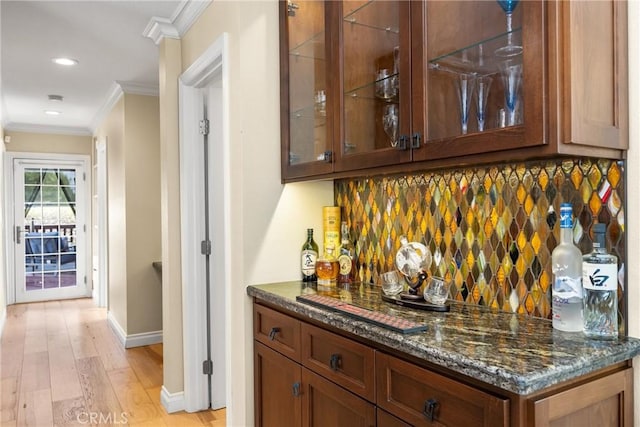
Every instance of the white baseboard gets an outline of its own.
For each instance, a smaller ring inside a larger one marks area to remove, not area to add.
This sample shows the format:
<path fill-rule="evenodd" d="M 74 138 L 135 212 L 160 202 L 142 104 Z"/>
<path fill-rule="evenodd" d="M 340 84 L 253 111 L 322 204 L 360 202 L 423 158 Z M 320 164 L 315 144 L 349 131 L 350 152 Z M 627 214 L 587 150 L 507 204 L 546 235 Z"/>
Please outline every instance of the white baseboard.
<path fill-rule="evenodd" d="M 0 338 L 1 338 L 3 334 L 4 328 L 6 321 L 6 311 L 7 313 L 6 306 L 4 307 L 0 307 L 1 310 L 3 308 L 2 312 L 0 315 Z"/>
<path fill-rule="evenodd" d="M 107 319 L 109 324 L 113 330 L 124 348 L 130 348 L 149 345 L 153 344 L 162 343 L 163 341 L 162 331 L 156 331 L 127 335 L 123 328 L 119 324 L 110 311 L 107 314 Z"/>
<path fill-rule="evenodd" d="M 163 406 L 168 413 L 172 413 L 185 410 L 184 392 L 170 393 L 163 384 L 161 390 L 161 394 L 160 399 Z"/>

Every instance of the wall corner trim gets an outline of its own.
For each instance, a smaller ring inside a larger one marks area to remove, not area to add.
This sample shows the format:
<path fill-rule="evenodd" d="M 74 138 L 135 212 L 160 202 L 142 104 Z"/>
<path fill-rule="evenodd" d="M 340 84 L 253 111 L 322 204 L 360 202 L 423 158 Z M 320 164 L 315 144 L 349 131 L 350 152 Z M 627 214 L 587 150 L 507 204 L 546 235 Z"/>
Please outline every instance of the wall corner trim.
<path fill-rule="evenodd" d="M 119 341 L 125 349 L 161 343 L 163 340 L 163 334 L 161 330 L 127 335 L 124 330 L 113 315 L 110 310 L 107 314 L 107 319 L 109 324 L 116 335 Z"/>
<path fill-rule="evenodd" d="M 169 392 L 163 384 L 161 389 L 160 398 L 161 403 L 164 408 L 168 413 L 172 413 L 185 410 L 184 391 L 173 393 Z"/>

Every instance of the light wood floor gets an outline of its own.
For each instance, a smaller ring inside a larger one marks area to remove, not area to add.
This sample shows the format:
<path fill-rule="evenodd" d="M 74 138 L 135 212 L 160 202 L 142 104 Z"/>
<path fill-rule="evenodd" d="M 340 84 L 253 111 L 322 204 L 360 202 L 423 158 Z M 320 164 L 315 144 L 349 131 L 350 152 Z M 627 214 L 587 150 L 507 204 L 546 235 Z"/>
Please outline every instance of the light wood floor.
<path fill-rule="evenodd" d="M 90 299 L 79 299 L 14 305 L 7 307 L 7 318 L 1 342 L 0 361 L 0 426 L 52 426 L 65 425 L 88 426 L 96 425 L 185 426 L 225 426 L 225 409 L 191 414 L 184 412 L 168 415 L 160 403 L 160 394 L 162 383 L 162 344 L 124 350 L 106 321 L 106 310 L 95 307 Z"/>

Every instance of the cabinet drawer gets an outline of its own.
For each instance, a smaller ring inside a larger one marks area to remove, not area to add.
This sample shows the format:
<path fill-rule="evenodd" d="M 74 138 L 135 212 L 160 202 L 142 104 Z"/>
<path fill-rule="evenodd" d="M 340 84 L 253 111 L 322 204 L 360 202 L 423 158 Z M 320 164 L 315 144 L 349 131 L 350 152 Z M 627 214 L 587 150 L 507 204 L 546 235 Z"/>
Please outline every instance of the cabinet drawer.
<path fill-rule="evenodd" d="M 302 364 L 310 369 L 347 389 L 372 402 L 375 400 L 374 368 L 374 349 L 348 339 L 307 324 L 302 323 Z"/>
<path fill-rule="evenodd" d="M 254 338 L 260 342 L 288 357 L 298 362 L 300 361 L 300 322 L 293 318 L 258 304 L 254 304 Z"/>
<path fill-rule="evenodd" d="M 509 400 L 490 394 L 391 356 L 377 352 L 376 360 L 377 406 L 415 426 L 508 426 L 509 418 Z"/>

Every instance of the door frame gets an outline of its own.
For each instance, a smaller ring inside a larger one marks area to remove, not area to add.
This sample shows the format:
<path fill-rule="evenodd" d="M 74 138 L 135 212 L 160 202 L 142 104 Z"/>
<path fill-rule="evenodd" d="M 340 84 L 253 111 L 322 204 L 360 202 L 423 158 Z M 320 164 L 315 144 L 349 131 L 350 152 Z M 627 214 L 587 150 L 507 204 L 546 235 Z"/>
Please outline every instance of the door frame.
<path fill-rule="evenodd" d="M 231 272 L 230 202 L 231 198 L 230 178 L 229 105 L 228 38 L 224 32 L 179 78 L 179 88 L 181 229 L 183 338 L 184 372 L 184 409 L 190 413 L 208 408 L 208 381 L 202 370 L 203 362 L 206 358 L 206 308 L 201 302 L 205 300 L 205 266 L 200 243 L 204 236 L 204 225 L 200 224 L 204 207 L 203 189 L 204 169 L 202 158 L 202 137 L 199 133 L 198 123 L 202 116 L 202 91 L 215 87 L 215 110 L 219 112 L 220 128 L 210 132 L 210 158 L 216 157 L 214 164 L 221 166 L 221 170 L 210 174 L 210 188 L 218 190 L 218 204 L 213 196 L 209 206 L 217 206 L 217 211 L 212 211 L 211 230 L 222 234 L 222 238 L 212 236 L 220 245 L 214 245 L 211 264 L 212 278 L 223 281 L 223 289 L 212 287 L 211 297 L 212 317 L 212 355 L 216 358 L 216 334 L 224 336 L 222 353 L 217 356 L 229 362 L 229 326 L 232 322 L 229 317 Z M 213 374 L 224 378 L 225 390 L 213 390 L 212 395 L 212 408 L 230 403 L 230 373 L 226 366 L 221 366 L 213 360 Z M 222 321 L 222 332 L 216 321 Z"/>
<path fill-rule="evenodd" d="M 4 202 L 5 222 L 5 265 L 5 281 L 6 301 L 7 305 L 16 303 L 15 280 L 16 275 L 15 266 L 15 253 L 13 249 L 15 224 L 14 208 L 15 195 L 14 180 L 14 161 L 20 159 L 48 162 L 62 162 L 69 161 L 82 162 L 86 176 L 84 188 L 84 194 L 76 196 L 82 196 L 86 207 L 84 220 L 79 221 L 84 226 L 85 238 L 85 253 L 82 259 L 84 263 L 84 273 L 86 278 L 87 296 L 91 296 L 92 284 L 90 272 L 91 268 L 91 249 L 92 245 L 91 234 L 91 187 L 92 182 L 91 167 L 91 159 L 90 155 L 72 154 L 40 153 L 22 152 L 12 152 L 6 151 L 4 158 L 4 170 L 5 198 Z"/>

